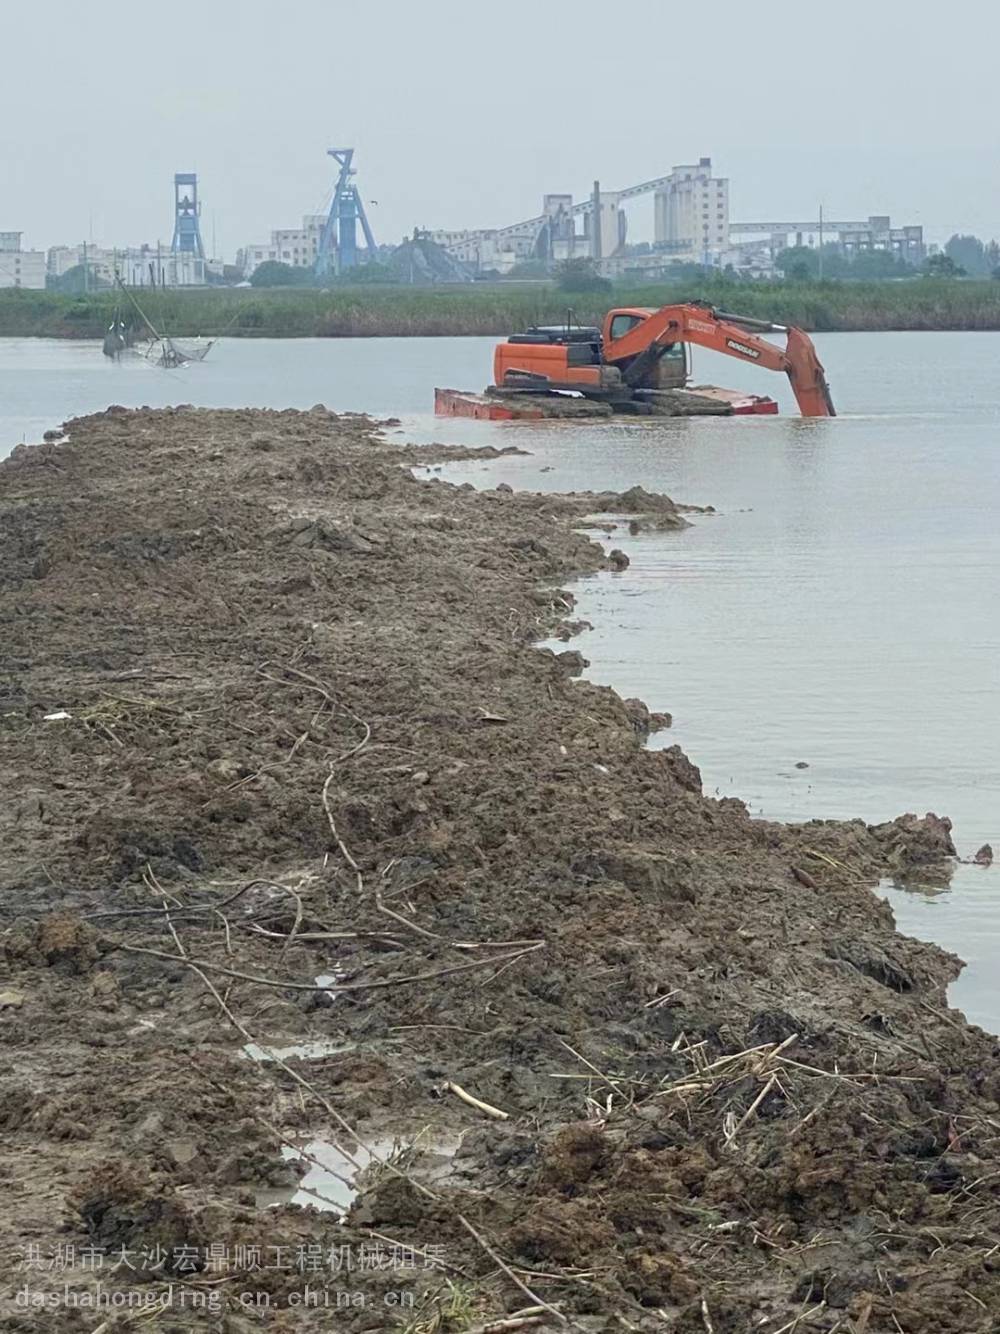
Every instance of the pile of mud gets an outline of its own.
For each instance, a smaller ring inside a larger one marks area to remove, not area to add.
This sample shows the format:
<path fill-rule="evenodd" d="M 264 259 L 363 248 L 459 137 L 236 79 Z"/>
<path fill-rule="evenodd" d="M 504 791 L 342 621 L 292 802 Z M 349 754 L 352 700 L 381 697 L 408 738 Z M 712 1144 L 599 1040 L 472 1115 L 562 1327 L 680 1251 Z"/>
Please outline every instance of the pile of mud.
<path fill-rule="evenodd" d="M 697 768 L 677 747 L 645 748 L 657 720 L 642 703 L 580 680 L 581 654 L 539 651 L 538 638 L 574 632 L 568 578 L 620 565 L 578 529 L 594 510 L 681 529 L 682 508 L 649 494 L 540 496 L 414 480 L 416 452 L 392 448 L 370 420 L 325 412 L 111 411 L 68 424 L 68 441 L 19 450 L 0 468 L 0 959 L 0 1264 L 8 1328 L 82 1329 L 155 1315 L 156 1328 L 406 1330 L 413 1334 L 499 1328 L 911 1334 L 994 1330 L 1000 1302 L 1000 1083 L 994 1043 L 945 1005 L 957 960 L 894 933 L 890 911 L 869 889 L 879 875 L 938 867 L 953 854 L 947 820 L 907 817 L 881 827 L 819 821 L 791 828 L 750 819 L 742 802 L 703 797 Z M 366 1163 L 355 1136 L 383 1146 L 335 1211 L 281 1201 L 310 1199 L 318 1142 L 332 1140 Z M 303 1052 L 260 1062 L 245 1054 L 248 1043 Z"/>

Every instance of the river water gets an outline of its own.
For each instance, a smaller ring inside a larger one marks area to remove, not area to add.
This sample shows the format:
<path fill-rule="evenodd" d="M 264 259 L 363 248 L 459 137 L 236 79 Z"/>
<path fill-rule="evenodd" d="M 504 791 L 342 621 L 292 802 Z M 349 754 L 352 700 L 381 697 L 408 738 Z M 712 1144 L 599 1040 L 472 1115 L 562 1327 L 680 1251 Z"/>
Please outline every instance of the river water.
<path fill-rule="evenodd" d="M 111 365 L 94 344 L 0 339 L 0 457 L 71 415 L 108 406 L 187 402 L 207 406 L 327 406 L 398 416 L 409 439 L 519 445 L 530 454 L 446 468 L 452 479 L 536 489 L 622 489 L 635 484 L 718 509 L 683 533 L 614 535 L 633 560 L 629 570 L 580 582 L 578 614 L 595 624 L 577 643 L 591 662 L 590 677 L 674 714 L 674 729 L 652 744 L 680 743 L 702 770 L 706 791 L 743 796 L 755 813 L 778 819 L 860 816 L 874 822 L 910 810 L 951 815 L 960 852 L 967 856 L 988 840 L 1000 852 L 1000 334 L 834 334 L 816 338 L 841 416 L 831 421 L 799 421 L 784 382 L 756 368 L 704 354 L 695 363 L 696 378 L 773 394 L 785 415 L 776 418 L 505 424 L 436 420 L 430 414 L 434 385 L 478 389 L 488 377 L 493 339 L 224 341 L 199 365 L 168 373 L 134 360 Z M 1000 1033 L 1000 1000 L 991 978 L 1000 953 L 1000 871 L 961 866 L 947 892 L 915 892 L 884 885 L 902 930 L 942 943 L 969 963 L 950 994 L 971 1019 Z"/>

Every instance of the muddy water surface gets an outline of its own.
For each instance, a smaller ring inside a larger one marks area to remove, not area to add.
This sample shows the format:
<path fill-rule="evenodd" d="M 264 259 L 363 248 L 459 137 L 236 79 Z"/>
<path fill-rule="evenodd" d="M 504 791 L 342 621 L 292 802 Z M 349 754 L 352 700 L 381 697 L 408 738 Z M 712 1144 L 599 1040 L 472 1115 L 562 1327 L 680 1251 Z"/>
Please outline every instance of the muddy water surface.
<path fill-rule="evenodd" d="M 679 742 L 702 769 L 706 790 L 741 795 L 756 813 L 779 819 L 861 816 L 875 822 L 909 809 L 950 814 L 963 855 L 988 842 L 1000 846 L 1000 334 L 856 334 L 817 338 L 841 416 L 834 421 L 800 422 L 778 377 L 705 354 L 695 364 L 696 377 L 779 397 L 785 415 L 777 418 L 539 425 L 435 421 L 428 413 L 434 384 L 479 388 L 487 377 L 492 339 L 223 341 L 201 365 L 166 373 L 136 361 L 109 364 L 94 344 L 0 339 L 0 456 L 71 415 L 121 403 L 329 407 L 400 416 L 407 438 L 523 447 L 531 454 L 445 470 L 453 479 L 540 489 L 624 489 L 636 483 L 720 510 L 683 534 L 614 534 L 633 562 L 627 571 L 582 582 L 579 613 L 596 626 L 579 641 L 595 678 L 675 715 L 675 727 L 659 743 Z M 937 941 L 969 961 L 951 996 L 973 1020 L 1000 1032 L 1000 998 L 991 981 L 1000 955 L 1000 870 L 962 867 L 945 893 L 920 893 L 884 886 L 902 929 Z"/>

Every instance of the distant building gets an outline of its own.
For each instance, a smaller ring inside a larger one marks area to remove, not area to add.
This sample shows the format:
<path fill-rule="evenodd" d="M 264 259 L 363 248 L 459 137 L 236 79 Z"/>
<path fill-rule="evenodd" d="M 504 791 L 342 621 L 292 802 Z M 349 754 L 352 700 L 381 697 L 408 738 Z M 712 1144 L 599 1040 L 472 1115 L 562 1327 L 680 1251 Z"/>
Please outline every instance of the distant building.
<path fill-rule="evenodd" d="M 654 195 L 654 245 L 672 251 L 675 257 L 703 264 L 717 263 L 721 253 L 729 245 L 729 179 L 713 177 L 711 158 L 703 156 L 697 164 L 676 166 Z"/>
<path fill-rule="evenodd" d="M 571 258 L 590 257 L 606 266 L 622 250 L 626 235 L 626 217 L 619 205 L 620 193 L 598 190 L 588 200 L 585 206 L 575 205 L 571 194 L 546 194 L 543 198 L 543 212 L 540 217 L 521 224 L 496 229 L 440 230 L 430 233 L 431 239 L 476 273 L 493 272 L 505 275 L 521 262 L 533 260 L 554 264 Z M 583 232 L 576 232 L 576 218 L 582 214 Z"/>
<path fill-rule="evenodd" d="M 550 250 L 561 243 L 573 242 L 576 232 L 573 195 L 566 193 L 548 193 L 543 196 L 543 210 L 545 237 L 543 244 L 548 246 Z"/>
<path fill-rule="evenodd" d="M 740 248 L 749 247 L 758 252 L 767 248 L 772 257 L 787 247 L 798 246 L 817 248 L 821 245 L 836 245 L 845 256 L 852 257 L 865 252 L 890 253 L 915 268 L 923 265 L 928 253 L 921 225 L 892 226 L 889 215 L 872 215 L 863 221 L 818 220 L 778 222 L 732 223 L 729 230 L 732 244 Z"/>
<path fill-rule="evenodd" d="M 926 257 L 922 225 L 906 225 L 896 228 L 892 228 L 889 216 L 876 215 L 870 217 L 866 226 L 845 229 L 839 232 L 839 243 L 845 254 L 851 256 L 867 251 L 886 251 L 915 267 L 922 265 Z"/>
<path fill-rule="evenodd" d="M 131 287 L 196 287 L 205 285 L 210 262 L 193 251 L 171 251 L 160 245 L 152 246 L 147 244 L 139 247 L 129 248 L 115 252 L 118 273 L 123 283 Z"/>
<path fill-rule="evenodd" d="M 472 273 L 495 272 L 505 276 L 520 262 L 533 256 L 533 246 L 527 242 L 504 236 L 499 229 L 479 229 L 454 231 L 440 230 L 429 232 L 429 239 L 467 267 Z"/>
<path fill-rule="evenodd" d="M 638 282 L 663 280 L 675 277 L 678 265 L 689 265 L 703 262 L 693 258 L 687 247 L 673 249 L 662 245 L 639 254 L 631 248 L 600 262 L 599 269 L 602 276 L 614 279 L 625 279 Z"/>
<path fill-rule="evenodd" d="M 91 244 L 85 245 L 81 244 L 73 246 L 61 246 L 51 247 L 47 253 L 47 272 L 50 278 L 57 279 L 86 262 L 91 278 L 98 282 L 111 284 L 114 280 L 117 253 Z"/>
<path fill-rule="evenodd" d="M 583 214 L 584 238 L 574 238 L 568 258 L 585 254 L 601 266 L 603 262 L 619 254 L 626 242 L 627 234 L 627 218 L 620 206 L 621 192 L 602 191 L 596 181 L 591 197 L 591 208 Z"/>
<path fill-rule="evenodd" d="M 267 262 L 280 262 L 296 268 L 311 268 L 316 262 L 320 241 L 327 219 L 325 215 L 308 215 L 303 217 L 301 229 L 273 229 L 270 242 L 246 246 L 238 253 L 237 264 L 248 279 L 260 264 Z"/>
<path fill-rule="evenodd" d="M 732 269 L 737 277 L 752 280 L 773 280 L 781 275 L 774 262 L 774 254 L 769 243 L 751 242 L 733 243 L 719 255 L 719 266 L 724 269 Z"/>
<path fill-rule="evenodd" d="M 44 252 L 22 249 L 21 240 L 24 233 L 17 231 L 0 231 L 0 288 L 44 289 L 46 284 L 46 258 Z"/>
<path fill-rule="evenodd" d="M 109 249 L 91 244 L 73 246 L 59 246 L 50 248 L 47 258 L 47 271 L 50 278 L 59 279 L 72 270 L 86 264 L 89 282 L 95 285 L 112 285 L 117 274 L 127 286 L 192 287 L 205 285 L 207 272 L 213 264 L 192 251 L 171 251 L 164 246 L 147 244 L 119 249 Z"/>
<path fill-rule="evenodd" d="M 675 166 L 670 173 L 615 191 L 602 191 L 596 181 L 592 193 L 577 201 L 568 193 L 545 194 L 540 215 L 500 228 L 433 232 L 433 240 L 475 271 L 507 273 L 522 261 L 535 259 L 551 265 L 574 258 L 588 257 L 608 277 L 669 275 L 673 266 L 688 264 L 732 269 L 747 278 L 768 278 L 776 275 L 775 257 L 788 246 L 835 244 L 846 257 L 869 251 L 887 251 L 917 269 L 928 255 L 920 225 L 893 227 L 887 215 L 873 215 L 862 221 L 732 223 L 729 179 L 714 176 L 711 157 L 701 157 L 697 162 Z M 652 194 L 654 203 L 654 239 L 649 249 L 628 246 L 626 210 L 631 199 Z"/>

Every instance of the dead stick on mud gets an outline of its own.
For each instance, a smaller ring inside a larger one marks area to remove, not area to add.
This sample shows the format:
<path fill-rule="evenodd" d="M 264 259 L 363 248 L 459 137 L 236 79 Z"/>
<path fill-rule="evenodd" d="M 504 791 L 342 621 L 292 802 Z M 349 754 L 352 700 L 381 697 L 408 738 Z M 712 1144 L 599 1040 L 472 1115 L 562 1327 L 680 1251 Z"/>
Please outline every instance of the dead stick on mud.
<path fill-rule="evenodd" d="M 171 919 L 169 907 L 166 898 L 163 899 L 163 911 L 165 916 L 165 920 L 172 937 L 177 947 L 179 955 L 186 961 L 188 960 L 187 952 L 179 937 Z"/>
<path fill-rule="evenodd" d="M 950 1015 L 943 1011 L 939 1011 L 923 1000 L 918 998 L 918 1003 L 926 1010 L 935 1017 L 948 1024 L 956 1030 L 964 1035 L 967 1030 Z"/>
<path fill-rule="evenodd" d="M 542 1299 L 528 1287 L 485 1239 L 462 1214 L 457 1214 L 457 1219 L 479 1245 L 522 1292 L 527 1296 L 531 1303 L 548 1312 L 564 1325 L 569 1323 L 566 1316 L 556 1308 Z"/>
<path fill-rule="evenodd" d="M 296 912 L 291 931 L 286 937 L 279 951 L 279 960 L 283 959 L 301 927 L 304 915 L 304 910 L 301 895 L 289 887 L 288 891 L 294 899 L 296 904 Z"/>
<path fill-rule="evenodd" d="M 410 930 L 426 938 L 438 941 L 443 941 L 444 937 L 423 927 L 401 914 L 390 908 L 384 903 L 382 885 L 387 873 L 393 864 L 391 861 L 383 870 L 376 881 L 375 888 L 375 898 L 378 911 L 388 916 Z M 361 883 L 361 876 L 358 872 L 359 887 Z"/>
<path fill-rule="evenodd" d="M 892 1082 L 926 1082 L 924 1077 L 891 1075 L 866 1071 L 853 1071 L 847 1072 L 829 1071 L 781 1056 L 776 1057 L 782 1065 L 801 1070 L 814 1075 L 850 1083 L 854 1081 L 869 1080 Z"/>
<path fill-rule="evenodd" d="M 221 921 L 223 925 L 225 933 L 226 952 L 230 957 L 233 953 L 231 938 L 230 924 L 225 915 L 216 909 L 214 913 Z"/>
<path fill-rule="evenodd" d="M 337 703 L 332 694 L 319 679 L 292 666 L 283 666 L 283 670 L 305 682 L 310 688 L 322 695 L 335 714 L 338 709 L 362 727 L 365 734 L 361 741 L 330 763 L 338 764 L 358 753 L 368 745 L 371 737 L 371 728 L 366 722 L 345 705 Z M 282 685 L 289 684 L 262 671 L 265 662 L 258 670 L 259 674 Z"/>
<path fill-rule="evenodd" d="M 874 1297 L 869 1293 L 855 1326 L 855 1334 L 866 1334 L 871 1316 L 874 1302 Z"/>
<path fill-rule="evenodd" d="M 470 1330 L 468 1334 L 505 1334 L 509 1331 L 513 1331 L 542 1323 L 544 1316 L 545 1307 L 530 1307 L 504 1318 L 500 1318 L 477 1326 Z"/>
<path fill-rule="evenodd" d="M 334 932 L 330 931 L 312 932 L 300 932 L 295 937 L 298 942 L 325 940 L 355 940 L 359 939 L 372 940 L 401 949 L 405 948 L 404 942 L 384 932 L 374 931 Z M 254 922 L 242 924 L 246 930 L 268 939 L 282 940 L 287 938 L 288 933 L 268 930 Z"/>
<path fill-rule="evenodd" d="M 787 1037 L 771 1051 L 762 1056 L 759 1066 L 760 1071 L 763 1072 L 769 1062 L 781 1057 L 783 1052 L 796 1042 L 799 1036 L 796 1032 Z"/>
<path fill-rule="evenodd" d="M 767 1083 L 751 1104 L 742 1118 L 725 1138 L 727 1146 L 733 1146 L 739 1133 L 747 1123 L 760 1105 L 778 1082 L 778 1075 L 773 1073 Z"/>
<path fill-rule="evenodd" d="M 175 916 L 188 915 L 204 912 L 216 912 L 230 905 L 255 887 L 262 886 L 284 890 L 285 886 L 280 886 L 266 880 L 254 880 L 249 882 L 223 900 L 212 904 L 186 905 L 173 910 Z M 93 920 L 111 917 L 142 916 L 160 914 L 164 909 L 158 908 L 134 908 L 104 911 L 80 915 L 82 920 Z"/>
<path fill-rule="evenodd" d="M 178 910 L 184 907 L 182 902 L 177 896 L 166 889 L 158 880 L 153 872 L 151 864 L 147 862 L 141 874 L 143 882 L 147 888 L 161 895 L 163 902 L 163 911 L 168 914 L 168 925 L 169 917 L 167 900 L 171 901 L 174 910 Z"/>
<path fill-rule="evenodd" d="M 711 1318 L 706 1298 L 703 1296 L 701 1299 L 701 1313 L 704 1326 L 706 1330 L 706 1334 L 714 1334 L 714 1327 Z"/>
<path fill-rule="evenodd" d="M 384 902 L 382 884 L 395 861 L 391 861 L 383 869 L 375 883 L 375 902 L 377 910 L 418 935 L 434 941 L 442 941 L 456 949 L 471 950 L 482 948 L 501 948 L 505 945 L 535 945 L 545 943 L 538 940 L 502 942 L 458 942 L 448 941 L 441 934 L 428 930 L 387 906 Z M 322 802 L 331 832 L 341 854 L 354 875 L 359 898 L 364 896 L 364 877 L 361 869 L 345 844 L 338 830 L 329 799 L 329 788 L 334 776 L 332 769 L 322 788 Z"/>
<path fill-rule="evenodd" d="M 323 784 L 321 799 L 333 837 L 345 861 L 355 874 L 356 886 L 359 892 L 359 898 L 363 893 L 364 887 L 363 876 L 359 866 L 344 843 L 338 831 L 329 800 L 329 788 L 335 776 L 332 770 Z"/>
<path fill-rule="evenodd" d="M 813 1119 L 831 1103 L 837 1091 L 834 1089 L 828 1094 L 804 1117 L 789 1131 L 787 1138 L 790 1140 L 803 1130 Z"/>
<path fill-rule="evenodd" d="M 602 1080 L 606 1084 L 617 1092 L 620 1092 L 618 1085 L 614 1079 L 605 1074 L 580 1053 L 562 1039 L 556 1038 L 562 1047 Z"/>
<path fill-rule="evenodd" d="M 443 1086 L 444 1090 L 451 1092 L 467 1104 L 481 1111 L 492 1118 L 503 1120 L 509 1120 L 510 1114 L 475 1097 L 453 1081 L 447 1081 Z"/>
<path fill-rule="evenodd" d="M 329 797 L 329 789 L 335 776 L 334 767 L 362 750 L 370 740 L 371 728 L 355 714 L 350 715 L 366 729 L 366 735 L 360 743 L 331 762 L 331 770 L 323 785 L 321 799 L 331 832 L 338 848 L 349 868 L 353 871 L 359 898 L 363 898 L 365 889 L 363 872 L 343 840 L 338 830 Z M 438 941 L 446 939 L 438 933 L 428 930 L 386 905 L 383 896 L 382 885 L 386 875 L 393 864 L 391 861 L 375 882 L 375 903 L 377 910 L 411 931 L 427 939 Z M 465 949 L 476 948 L 473 944 L 462 944 L 455 947 Z M 305 675 L 290 668 L 298 676 Z M 313 688 L 321 688 L 317 682 Z"/>
<path fill-rule="evenodd" d="M 499 959 L 487 957 L 470 962 L 424 973 L 363 982 L 328 985 L 313 983 L 302 983 L 252 975 L 203 960 L 190 960 L 185 957 L 146 947 L 137 946 L 113 940 L 113 947 L 128 952 L 143 954 L 172 962 L 188 963 L 193 966 L 257 985 L 276 989 L 336 993 L 372 990 L 425 981 L 478 969 L 500 962 L 510 963 L 543 947 L 540 943 Z"/>
<path fill-rule="evenodd" d="M 354 874 L 359 899 L 364 897 L 364 879 L 362 871 L 339 833 L 329 798 L 329 788 L 335 776 L 332 766 L 331 771 L 324 783 L 321 796 L 323 806 L 332 835 L 343 858 Z M 381 882 L 385 874 L 384 870 L 375 885 L 375 900 L 377 910 L 406 928 L 428 939 L 437 940 L 443 939 L 438 935 L 420 926 L 385 905 L 383 900 Z"/>
<path fill-rule="evenodd" d="M 819 1306 L 813 1306 L 812 1311 L 800 1311 L 792 1321 L 788 1321 L 787 1325 L 783 1325 L 780 1330 L 775 1330 L 775 1334 L 794 1334 L 803 1321 L 811 1321 L 814 1315 L 819 1315 L 821 1311 L 827 1310 L 827 1303 L 821 1301 Z"/>

